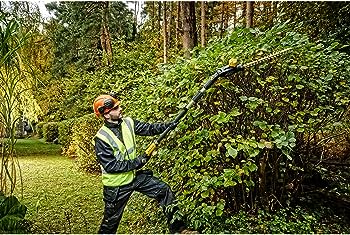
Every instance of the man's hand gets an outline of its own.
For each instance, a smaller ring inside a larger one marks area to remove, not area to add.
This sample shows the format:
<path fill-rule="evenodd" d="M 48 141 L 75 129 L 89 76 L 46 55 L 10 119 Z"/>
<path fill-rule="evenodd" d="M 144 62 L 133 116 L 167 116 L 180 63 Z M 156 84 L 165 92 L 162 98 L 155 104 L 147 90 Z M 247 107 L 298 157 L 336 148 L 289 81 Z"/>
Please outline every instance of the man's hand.
<path fill-rule="evenodd" d="M 148 155 L 144 154 L 140 155 L 138 158 L 140 161 L 140 165 L 136 168 L 138 169 L 142 168 L 148 161 L 150 158 Z"/>

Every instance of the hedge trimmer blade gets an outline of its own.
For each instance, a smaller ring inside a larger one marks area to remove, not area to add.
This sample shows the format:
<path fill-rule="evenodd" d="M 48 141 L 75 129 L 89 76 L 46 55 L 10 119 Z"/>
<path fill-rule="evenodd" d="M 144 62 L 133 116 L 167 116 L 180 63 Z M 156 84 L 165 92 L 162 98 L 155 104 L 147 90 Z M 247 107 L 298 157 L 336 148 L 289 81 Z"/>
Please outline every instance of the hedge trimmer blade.
<path fill-rule="evenodd" d="M 282 55 L 283 54 L 284 54 L 292 49 L 293 48 L 289 48 L 282 50 L 278 52 L 274 53 L 270 55 L 254 61 L 248 63 L 243 65 L 244 68 L 247 68 L 252 67 L 256 65 L 260 64 L 266 61 L 271 60 Z"/>

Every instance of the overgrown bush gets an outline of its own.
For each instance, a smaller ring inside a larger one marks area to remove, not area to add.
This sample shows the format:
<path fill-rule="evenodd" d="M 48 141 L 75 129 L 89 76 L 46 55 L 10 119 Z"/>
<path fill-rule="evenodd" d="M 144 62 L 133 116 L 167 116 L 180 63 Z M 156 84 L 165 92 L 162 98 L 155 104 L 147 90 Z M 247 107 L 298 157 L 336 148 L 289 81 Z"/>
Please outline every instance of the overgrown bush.
<path fill-rule="evenodd" d="M 349 79 L 350 69 L 348 56 L 337 51 L 341 46 L 336 42 L 328 46 L 310 41 L 307 35 L 293 32 L 292 28 L 286 24 L 276 26 L 265 32 L 254 29 L 237 29 L 226 38 L 211 42 L 205 50 L 196 49 L 192 60 L 184 60 L 180 58 L 176 64 L 161 67 L 163 74 L 157 77 L 151 76 L 149 71 L 140 72 L 130 80 L 130 74 L 125 74 L 125 78 L 114 79 L 114 90 L 123 96 L 122 105 L 125 115 L 144 121 L 169 121 L 185 106 L 217 69 L 226 65 L 230 58 L 235 57 L 243 64 L 283 49 L 292 48 L 289 53 L 274 60 L 247 69 L 229 78 L 220 79 L 195 106 L 158 150 L 158 155 L 152 158 L 148 166 L 159 172 L 162 179 L 169 183 L 178 193 L 178 204 L 183 212 L 176 216 L 185 216 L 194 228 L 210 233 L 220 232 L 215 225 L 227 228 L 226 232 L 237 232 L 228 219 L 233 217 L 239 211 L 257 212 L 261 208 L 268 213 L 278 211 L 280 206 L 289 206 L 293 198 L 297 198 L 305 175 L 313 165 L 311 163 L 320 156 L 324 143 L 324 134 L 331 133 L 341 118 L 349 104 Z M 79 158 L 84 169 L 96 169 L 97 167 L 91 141 L 101 124 L 91 114 L 79 122 L 74 130 L 72 143 L 69 147 L 70 152 Z M 308 232 L 312 231 L 311 220 L 305 229 L 300 228 L 302 219 L 297 219 L 295 229 L 279 231 Z M 146 209 L 132 219 L 141 220 L 151 212 Z M 142 152 L 146 145 L 138 143 L 138 153 Z M 287 221 L 282 221 L 286 227 L 293 226 Z M 262 231 L 278 231 L 270 228 Z M 98 81 L 92 80 L 89 86 Z"/>
<path fill-rule="evenodd" d="M 45 124 L 44 123 L 43 130 L 43 138 L 44 138 L 46 142 L 54 142 L 58 137 L 58 123 L 56 122 L 49 122 Z"/>
<path fill-rule="evenodd" d="M 38 138 L 43 138 L 43 127 L 45 123 L 46 122 L 39 122 L 38 124 L 37 122 L 36 128 L 36 132 L 38 136 Z"/>
<path fill-rule="evenodd" d="M 158 156 L 153 158 L 149 164 L 161 173 L 161 178 L 170 183 L 178 192 L 179 205 L 193 227 L 200 229 L 210 228 L 211 222 L 226 218 L 240 210 L 255 211 L 261 208 L 273 211 L 282 205 L 289 205 L 293 197 L 297 197 L 305 175 L 312 166 L 311 161 L 318 158 L 324 142 L 321 133 L 330 133 L 343 114 L 349 103 L 349 59 L 347 55 L 337 51 L 340 45 L 336 42 L 327 47 L 320 43 L 312 43 L 306 35 L 294 32 L 288 25 L 279 25 L 266 32 L 262 32 L 256 29 L 238 29 L 222 40 L 211 42 L 204 51 L 194 51 L 199 55 L 188 61 L 180 59 L 175 65 L 163 66 L 164 74 L 154 78 L 135 78 L 133 82 L 142 81 L 135 89 L 126 89 L 129 99 L 123 103 L 127 114 L 145 121 L 169 120 L 184 107 L 217 69 L 226 65 L 229 59 L 233 57 L 238 58 L 240 63 L 246 63 L 283 49 L 292 48 L 289 53 L 276 59 L 245 70 L 227 79 L 221 79 L 208 91 L 206 96 L 192 109 L 170 138 L 160 147 Z M 117 81 L 114 89 L 122 91 L 124 87 L 122 82 Z M 214 232 L 210 229 L 205 232 Z"/>
<path fill-rule="evenodd" d="M 75 120 L 76 119 L 67 119 L 69 120 L 65 120 L 58 123 L 58 141 L 60 145 L 61 143 L 62 153 L 66 155 L 66 152 L 72 139 L 73 128 Z"/>
<path fill-rule="evenodd" d="M 100 171 L 99 165 L 97 163 L 94 150 L 93 142 L 93 138 L 96 134 L 99 129 L 102 125 L 101 120 L 96 118 L 94 114 L 88 114 L 75 120 L 71 132 L 72 134 L 70 143 L 66 153 L 68 156 L 75 157 L 78 164 L 80 168 L 88 172 L 95 173 Z"/>

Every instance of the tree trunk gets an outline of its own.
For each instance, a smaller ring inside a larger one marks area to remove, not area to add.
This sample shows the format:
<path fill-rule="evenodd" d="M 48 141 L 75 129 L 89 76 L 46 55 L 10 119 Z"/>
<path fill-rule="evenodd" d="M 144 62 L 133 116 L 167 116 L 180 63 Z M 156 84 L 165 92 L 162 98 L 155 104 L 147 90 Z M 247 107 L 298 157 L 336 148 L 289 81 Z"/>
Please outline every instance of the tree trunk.
<path fill-rule="evenodd" d="M 246 26 L 247 28 L 251 28 L 253 26 L 253 22 L 254 8 L 254 4 L 253 6 L 254 2 L 252 1 L 247 1 L 246 18 Z"/>
<path fill-rule="evenodd" d="M 102 23 L 100 41 L 101 39 L 101 45 L 103 52 L 105 55 L 107 59 L 107 65 L 110 65 L 112 62 L 112 46 L 110 33 L 109 28 L 109 16 L 108 18 L 109 12 L 109 3 L 107 0 L 106 2 L 102 2 L 103 10 Z"/>
<path fill-rule="evenodd" d="M 158 2 L 158 14 L 157 29 L 159 33 L 161 29 L 161 22 L 160 24 L 161 20 L 161 2 Z"/>
<path fill-rule="evenodd" d="M 182 12 L 181 10 L 182 15 L 183 29 L 183 45 L 184 55 L 186 58 L 190 58 L 191 56 L 190 50 L 194 48 L 196 43 L 197 43 L 196 24 L 195 11 L 195 2 L 193 2 L 183 1 L 182 3 L 181 1 L 182 7 Z"/>
<path fill-rule="evenodd" d="M 221 9 L 220 24 L 220 38 L 222 38 L 224 33 L 224 2 L 222 2 L 221 5 Z"/>
<path fill-rule="evenodd" d="M 271 26 L 273 24 L 274 20 L 277 16 L 277 4 L 279 4 L 275 1 L 273 1 L 272 4 L 272 13 Z"/>
<path fill-rule="evenodd" d="M 246 25 L 246 13 L 247 3 L 248 2 L 244 1 L 242 3 L 242 24 L 245 25 Z"/>
<path fill-rule="evenodd" d="M 172 28 L 173 20 L 173 2 L 171 1 L 169 1 L 170 6 L 169 9 L 168 24 L 167 23 L 168 39 L 167 37 L 168 47 L 169 47 L 173 44 L 171 44 L 172 42 L 172 36 L 171 38 L 173 31 L 172 33 L 173 26 Z"/>
<path fill-rule="evenodd" d="M 179 43 L 180 25 L 180 10 L 181 4 L 180 6 L 180 1 L 178 1 L 177 4 L 177 10 L 175 28 L 176 28 L 175 31 L 176 29 L 175 33 L 176 31 L 175 42 L 177 47 Z"/>
<path fill-rule="evenodd" d="M 136 38 L 137 32 L 137 18 L 138 10 L 137 10 L 139 2 L 137 1 L 135 1 L 134 10 L 134 20 L 133 24 L 132 37 L 133 42 Z"/>
<path fill-rule="evenodd" d="M 152 26 L 152 30 L 156 29 L 155 28 L 155 17 L 156 19 L 155 14 L 155 1 L 152 1 L 152 20 L 151 18 Z"/>
<path fill-rule="evenodd" d="M 206 43 L 207 25 L 206 24 L 206 3 L 207 2 L 203 1 L 201 3 L 201 46 L 204 47 L 205 47 Z"/>
<path fill-rule="evenodd" d="M 237 16 L 237 5 L 235 1 L 234 4 L 234 12 L 233 23 L 234 29 L 236 27 L 236 23 L 237 19 L 236 14 Z"/>
<path fill-rule="evenodd" d="M 167 10 L 166 1 L 163 1 L 163 52 L 164 58 L 163 62 L 166 63 L 167 63 L 167 37 L 168 39 L 167 34 L 167 16 L 166 12 Z"/>
<path fill-rule="evenodd" d="M 228 13 L 228 3 L 227 3 L 225 4 L 224 5 L 224 11 L 223 9 L 224 14 L 223 17 L 224 15 L 223 21 L 224 19 L 224 32 L 228 27 L 228 22 L 229 18 Z"/>

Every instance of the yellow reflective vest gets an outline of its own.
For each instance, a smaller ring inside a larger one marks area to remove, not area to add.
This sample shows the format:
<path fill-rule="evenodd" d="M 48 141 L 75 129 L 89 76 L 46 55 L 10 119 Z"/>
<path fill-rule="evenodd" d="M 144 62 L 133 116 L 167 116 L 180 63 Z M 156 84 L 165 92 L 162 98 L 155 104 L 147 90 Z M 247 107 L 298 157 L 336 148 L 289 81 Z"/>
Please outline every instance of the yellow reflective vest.
<path fill-rule="evenodd" d="M 131 118 L 123 118 L 123 122 L 121 124 L 121 128 L 122 132 L 123 142 L 107 127 L 104 124 L 97 133 L 95 136 L 111 146 L 114 155 L 118 161 L 130 160 L 136 158 L 136 147 L 135 140 L 134 123 Z M 135 170 L 130 171 L 126 172 L 116 173 L 107 173 L 101 165 L 102 173 L 102 181 L 103 185 L 108 186 L 120 186 L 128 184 L 132 182 L 135 176 Z"/>

